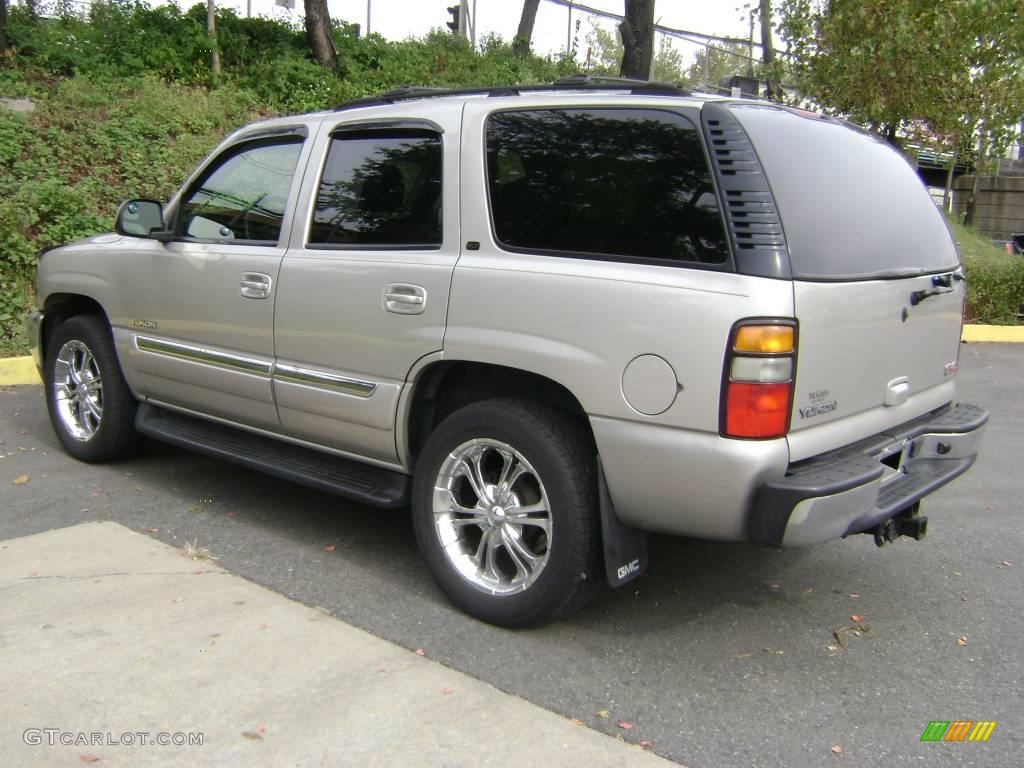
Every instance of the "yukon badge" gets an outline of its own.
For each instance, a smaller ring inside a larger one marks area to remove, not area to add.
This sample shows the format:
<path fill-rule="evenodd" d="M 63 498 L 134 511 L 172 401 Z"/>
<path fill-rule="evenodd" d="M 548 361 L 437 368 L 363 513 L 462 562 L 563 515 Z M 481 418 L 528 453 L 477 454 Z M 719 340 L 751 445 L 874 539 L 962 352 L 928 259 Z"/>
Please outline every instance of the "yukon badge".
<path fill-rule="evenodd" d="M 798 408 L 798 413 L 802 419 L 811 418 L 819 415 L 836 411 L 838 406 L 837 399 L 830 399 L 830 394 L 829 390 L 823 389 L 811 392 L 809 398 L 811 402 L 808 406 Z"/>
<path fill-rule="evenodd" d="M 155 321 L 142 319 L 129 319 L 129 327 L 142 328 L 150 330 L 155 330 L 159 327 Z"/>

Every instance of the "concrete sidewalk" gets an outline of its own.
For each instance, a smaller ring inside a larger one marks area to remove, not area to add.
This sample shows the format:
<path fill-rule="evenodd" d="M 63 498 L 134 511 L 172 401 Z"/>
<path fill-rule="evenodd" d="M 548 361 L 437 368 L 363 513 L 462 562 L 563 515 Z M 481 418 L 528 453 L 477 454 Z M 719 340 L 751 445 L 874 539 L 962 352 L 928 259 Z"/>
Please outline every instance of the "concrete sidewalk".
<path fill-rule="evenodd" d="M 0 543 L 0 750 L 6 766 L 143 766 L 147 765 L 346 766 L 483 766 L 508 764 L 578 766 L 663 766 L 674 765 L 638 748 L 586 728 L 428 659 L 382 640 L 115 523 L 88 523 Z M 164 733 L 172 741 L 202 733 L 202 745 L 142 745 Z M 554 675 L 542 658 L 522 675 Z"/>

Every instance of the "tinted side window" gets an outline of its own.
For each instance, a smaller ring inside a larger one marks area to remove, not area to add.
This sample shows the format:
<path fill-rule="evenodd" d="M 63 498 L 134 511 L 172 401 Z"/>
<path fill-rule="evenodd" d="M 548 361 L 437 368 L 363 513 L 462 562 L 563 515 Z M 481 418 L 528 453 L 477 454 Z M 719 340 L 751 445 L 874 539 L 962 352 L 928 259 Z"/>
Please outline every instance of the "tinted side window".
<path fill-rule="evenodd" d="M 201 239 L 236 240 L 277 243 L 280 235 L 281 225 L 302 143 L 298 139 L 281 142 L 260 142 L 229 149 L 191 190 L 182 206 L 178 234 Z"/>
<path fill-rule="evenodd" d="M 309 245 L 351 247 L 371 246 L 434 247 L 442 243 L 442 144 L 439 134 L 424 130 L 395 131 L 339 134 L 333 138 L 318 191 L 309 238 Z"/>
<path fill-rule="evenodd" d="M 696 126 L 684 117 L 668 111 L 633 109 L 545 109 L 497 113 L 488 118 L 486 131 L 488 178 L 494 232 L 500 244 L 511 249 L 677 262 L 723 263 L 728 259 L 728 248 L 711 175 Z"/>

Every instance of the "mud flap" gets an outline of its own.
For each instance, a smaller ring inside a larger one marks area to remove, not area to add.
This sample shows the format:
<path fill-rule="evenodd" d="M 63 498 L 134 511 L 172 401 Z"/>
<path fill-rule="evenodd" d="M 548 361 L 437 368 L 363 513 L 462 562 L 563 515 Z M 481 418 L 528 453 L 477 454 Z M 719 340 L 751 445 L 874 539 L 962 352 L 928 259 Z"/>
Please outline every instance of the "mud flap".
<path fill-rule="evenodd" d="M 609 585 L 614 588 L 622 586 L 647 571 L 648 563 L 647 532 L 623 525 L 614 511 L 607 486 L 600 457 L 597 457 L 600 514 L 606 576 Z"/>

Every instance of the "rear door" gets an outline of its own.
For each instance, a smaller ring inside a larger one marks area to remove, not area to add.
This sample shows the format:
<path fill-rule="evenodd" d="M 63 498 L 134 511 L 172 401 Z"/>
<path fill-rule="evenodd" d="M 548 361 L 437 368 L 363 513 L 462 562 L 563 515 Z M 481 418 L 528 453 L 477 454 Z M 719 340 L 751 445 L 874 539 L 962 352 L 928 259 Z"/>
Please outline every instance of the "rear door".
<path fill-rule="evenodd" d="M 275 347 L 274 392 L 282 428 L 288 435 L 386 464 L 398 463 L 394 428 L 398 402 L 406 377 L 417 360 L 442 348 L 452 271 L 459 255 L 458 198 L 457 189 L 461 103 L 412 104 L 401 119 L 363 118 L 345 113 L 318 138 L 314 153 L 317 165 L 299 203 L 303 219 L 297 223 L 292 246 L 282 263 L 275 313 Z"/>
<path fill-rule="evenodd" d="M 879 138 L 835 121 L 764 106 L 736 107 L 731 110 L 749 135 L 769 181 L 782 222 L 790 255 L 799 338 L 790 441 L 792 460 L 798 460 L 891 427 L 952 400 L 966 287 L 955 246 L 941 215 L 907 160 Z"/>

